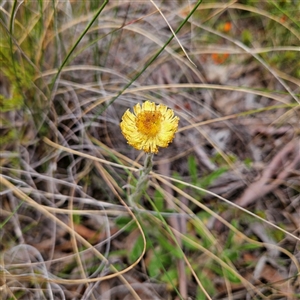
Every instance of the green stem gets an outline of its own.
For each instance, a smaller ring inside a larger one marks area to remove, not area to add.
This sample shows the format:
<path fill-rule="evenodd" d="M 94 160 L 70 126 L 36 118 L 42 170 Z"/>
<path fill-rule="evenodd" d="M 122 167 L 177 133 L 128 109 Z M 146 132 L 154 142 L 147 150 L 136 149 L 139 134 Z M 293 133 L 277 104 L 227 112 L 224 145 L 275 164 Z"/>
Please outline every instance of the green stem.
<path fill-rule="evenodd" d="M 152 169 L 153 163 L 153 158 L 154 154 L 152 153 L 147 153 L 145 158 L 144 167 L 142 168 L 140 176 L 138 180 L 134 191 L 129 197 L 129 203 L 132 207 L 136 207 L 137 202 L 138 203 L 147 187 L 147 185 L 149 177 L 148 177 Z"/>
<path fill-rule="evenodd" d="M 75 43 L 72 47 L 71 49 L 60 66 L 51 83 L 51 88 L 53 91 L 53 89 L 58 78 L 62 70 L 67 63 L 70 57 L 75 50 L 75 49 L 91 27 L 100 14 L 108 3 L 109 0 L 105 0 L 102 5 L 96 13 L 95 15 L 84 30 Z"/>

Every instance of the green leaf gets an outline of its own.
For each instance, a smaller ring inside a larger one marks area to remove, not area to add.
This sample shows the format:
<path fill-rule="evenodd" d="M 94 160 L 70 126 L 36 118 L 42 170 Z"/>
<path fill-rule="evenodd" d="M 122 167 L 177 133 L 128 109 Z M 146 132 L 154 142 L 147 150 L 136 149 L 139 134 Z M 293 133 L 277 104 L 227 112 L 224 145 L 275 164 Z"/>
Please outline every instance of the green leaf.
<path fill-rule="evenodd" d="M 156 258 L 158 257 L 154 256 L 153 256 L 147 268 L 150 278 L 154 278 L 158 276 L 161 272 L 161 261 Z"/>
<path fill-rule="evenodd" d="M 208 274 L 201 272 L 203 271 L 198 271 L 200 272 L 197 272 L 197 277 L 198 275 L 199 280 L 206 291 L 209 295 L 215 295 L 216 293 L 214 285 L 212 280 L 209 276 Z M 199 286 L 197 289 L 196 299 L 199 300 L 206 300 L 207 298 Z"/>
<path fill-rule="evenodd" d="M 252 33 L 247 29 L 244 29 L 242 32 L 242 42 L 247 45 L 250 45 L 252 43 L 253 39 Z"/>
<path fill-rule="evenodd" d="M 182 251 L 175 245 L 170 243 L 167 238 L 163 236 L 159 236 L 158 239 L 159 242 L 162 247 L 169 252 L 173 256 L 171 257 L 182 258 L 183 256 Z"/>
<path fill-rule="evenodd" d="M 262 247 L 259 245 L 253 244 L 249 243 L 251 244 L 244 244 L 239 247 L 239 250 L 254 250 Z"/>
<path fill-rule="evenodd" d="M 189 173 L 190 174 L 192 181 L 193 184 L 196 184 L 198 178 L 197 173 L 197 165 L 196 161 L 195 156 L 192 156 L 192 155 L 188 157 L 188 162 L 187 160 Z"/>
<path fill-rule="evenodd" d="M 242 281 L 231 271 L 226 269 L 222 271 L 224 272 L 223 273 L 224 277 L 226 277 L 230 282 L 235 283 L 239 283 Z"/>
<path fill-rule="evenodd" d="M 195 246 L 195 242 L 197 244 L 199 243 L 199 239 L 194 236 L 195 235 L 185 234 L 185 236 L 187 239 L 184 239 L 182 242 L 185 248 L 189 250 L 195 251 L 199 250 L 199 248 Z M 188 238 L 190 240 L 187 240 Z"/>
<path fill-rule="evenodd" d="M 154 196 L 154 203 L 156 207 L 157 211 L 162 211 L 164 207 L 164 198 L 162 193 L 158 190 L 156 190 Z"/>
<path fill-rule="evenodd" d="M 135 229 L 137 228 L 136 222 L 135 222 L 129 217 L 125 216 L 121 216 L 116 219 L 116 224 L 119 228 L 123 228 L 125 231 L 126 232 L 131 232 Z"/>
<path fill-rule="evenodd" d="M 193 222 L 195 230 L 197 233 L 201 238 L 201 245 L 205 248 L 207 249 L 211 247 L 213 242 L 211 240 L 207 235 L 206 230 L 207 229 L 202 227 L 206 225 L 201 226 L 201 223 L 197 222 Z M 205 222 L 210 216 L 209 214 L 205 212 L 202 212 L 198 214 L 197 215 L 202 222 L 203 223 L 205 224 L 207 222 Z"/>
<path fill-rule="evenodd" d="M 204 188 L 208 187 L 210 185 L 218 178 L 229 169 L 226 167 L 220 167 L 220 168 L 212 172 L 208 175 L 204 177 L 201 178 L 200 183 L 201 187 Z"/>
<path fill-rule="evenodd" d="M 73 222 L 76 224 L 80 224 L 81 222 L 81 215 L 77 214 L 73 214 L 72 216 L 73 218 Z"/>
<path fill-rule="evenodd" d="M 214 263 L 209 266 L 211 270 L 215 272 L 217 274 L 223 277 L 225 277 L 231 282 L 235 283 L 239 283 L 241 282 L 239 278 L 234 274 L 234 271 L 228 270 L 224 268 L 223 268 L 218 264 Z"/>
<path fill-rule="evenodd" d="M 237 260 L 239 257 L 239 252 L 235 249 L 225 249 L 222 254 L 222 258 L 226 261 L 227 260 L 229 260 L 233 262 Z"/>
<path fill-rule="evenodd" d="M 162 275 L 162 276 L 161 280 L 165 282 L 170 283 L 173 287 L 173 285 L 176 286 L 178 281 L 178 273 L 176 267 L 174 267 L 172 268 Z"/>
<path fill-rule="evenodd" d="M 247 157 L 244 161 L 245 166 L 248 168 L 250 168 L 252 164 L 253 160 L 252 162 L 252 159 L 248 158 Z"/>
<path fill-rule="evenodd" d="M 129 255 L 129 261 L 130 263 L 134 263 L 140 256 L 142 253 L 144 247 L 144 243 L 142 235 L 140 235 L 136 240 L 134 245 L 132 249 L 130 254 Z"/>

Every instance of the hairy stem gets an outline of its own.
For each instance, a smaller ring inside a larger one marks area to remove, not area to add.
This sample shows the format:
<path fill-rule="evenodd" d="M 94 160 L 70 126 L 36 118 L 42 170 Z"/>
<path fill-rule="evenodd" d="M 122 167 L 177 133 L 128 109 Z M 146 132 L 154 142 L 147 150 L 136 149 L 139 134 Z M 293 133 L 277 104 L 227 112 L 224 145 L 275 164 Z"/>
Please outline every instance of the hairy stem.
<path fill-rule="evenodd" d="M 153 161 L 153 153 L 146 153 L 145 162 L 144 161 L 144 166 L 141 171 L 140 175 L 133 193 L 129 196 L 129 204 L 134 207 L 136 207 L 137 202 L 138 203 L 142 196 L 147 186 L 148 180 L 148 176 L 150 173 L 152 169 Z"/>

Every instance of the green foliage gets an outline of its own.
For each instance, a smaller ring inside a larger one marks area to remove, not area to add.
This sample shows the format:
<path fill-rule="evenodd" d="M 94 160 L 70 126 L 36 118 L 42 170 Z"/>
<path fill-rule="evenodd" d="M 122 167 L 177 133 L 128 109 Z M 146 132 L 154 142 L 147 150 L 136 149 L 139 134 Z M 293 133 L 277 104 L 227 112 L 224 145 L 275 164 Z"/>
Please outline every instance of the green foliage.
<path fill-rule="evenodd" d="M 198 175 L 197 177 L 198 170 L 195 156 L 191 155 L 190 155 L 187 162 L 188 164 L 188 168 L 191 179 L 191 181 L 194 185 L 196 184 L 198 180 Z"/>
<path fill-rule="evenodd" d="M 23 105 L 24 104 L 23 99 L 20 95 L 16 96 L 13 98 L 6 98 L 2 95 L 0 95 L 0 111 L 3 112 L 13 111 L 21 109 Z"/>
<path fill-rule="evenodd" d="M 205 228 L 196 222 L 193 223 L 196 232 L 199 237 L 201 238 L 201 242 L 202 246 L 208 249 L 212 246 L 212 242 L 210 238 L 207 235 Z M 207 212 L 203 211 L 202 211 L 198 213 L 197 216 L 202 223 L 205 224 L 206 224 L 210 217 L 210 216 Z"/>
<path fill-rule="evenodd" d="M 0 146 L 1 148 L 8 145 L 17 140 L 18 140 L 19 136 L 19 134 L 18 130 L 11 125 L 12 126 L 8 126 L 8 128 L 5 134 L 0 137 Z M 8 124 L 4 121 L 3 120 L 2 125 L 3 127 L 3 123 L 4 123 Z"/>
<path fill-rule="evenodd" d="M 11 219 L 20 207 L 22 206 L 23 202 L 24 201 L 20 202 L 18 206 L 17 206 L 13 212 L 11 212 L 9 216 L 1 223 L 0 224 L 0 229 L 4 229 L 3 228 L 7 222 Z"/>
<path fill-rule="evenodd" d="M 242 260 L 241 253 L 254 250 L 260 248 L 260 246 L 256 244 L 247 242 L 237 236 L 237 234 L 233 231 L 229 230 L 226 240 L 223 243 L 223 248 L 221 252 L 219 248 L 214 248 L 210 240 L 206 237 L 204 229 L 198 226 L 195 228 L 201 238 L 198 242 L 194 236 L 187 235 L 191 240 L 196 242 L 196 244 L 201 243 L 201 246 L 207 249 L 221 259 L 225 264 L 229 265 L 240 264 L 244 264 Z M 215 274 L 222 277 L 233 283 L 241 283 L 240 279 L 235 273 L 234 268 L 227 269 L 221 266 L 218 262 L 211 258 L 207 258 L 207 259 L 199 264 L 193 264 L 193 267 L 197 274 L 204 288 L 208 291 L 213 291 L 213 287 L 209 278 L 209 277 L 202 275 L 209 271 L 210 276 L 215 278 Z M 184 240 L 184 245 L 191 251 L 197 250 L 196 246 Z M 232 221 L 232 225 L 238 230 L 242 230 L 238 221 Z M 199 289 L 197 293 L 199 299 L 204 299 L 204 293 Z M 205 214 L 202 218 L 205 220 Z M 197 252 L 199 253 L 199 248 Z"/>
<path fill-rule="evenodd" d="M 134 245 L 131 250 L 128 257 L 130 263 L 134 263 L 140 256 L 142 252 L 144 246 L 144 242 L 141 234 L 135 241 Z"/>
<path fill-rule="evenodd" d="M 227 168 L 228 164 L 228 161 L 233 164 L 234 163 L 237 161 L 237 157 L 233 154 L 231 154 L 227 155 L 227 162 L 224 158 L 218 151 L 211 159 L 213 162 L 222 168 Z"/>
<path fill-rule="evenodd" d="M 178 276 L 176 264 L 176 259 L 182 259 L 182 250 L 177 246 L 174 243 L 171 236 L 166 235 L 166 230 L 161 226 L 157 226 L 156 220 L 143 215 L 143 228 L 147 242 L 147 271 L 150 276 L 173 287 L 175 290 L 178 280 Z M 144 245 L 142 234 L 135 241 L 129 253 L 124 252 L 128 258 L 129 263 L 135 262 L 141 255 Z M 120 217 L 118 220 L 118 226 L 126 224 L 126 218 Z"/>
<path fill-rule="evenodd" d="M 147 269 L 148 273 L 151 278 L 156 278 L 161 275 L 161 265 L 162 267 L 161 261 L 162 260 L 158 259 L 152 257 L 148 265 L 147 264 Z"/>
<path fill-rule="evenodd" d="M 12 297 L 6 298 L 9 300 L 23 299 L 22 298 L 23 296 L 27 294 L 26 293 L 25 291 L 14 291 L 14 296 Z"/>
<path fill-rule="evenodd" d="M 248 158 L 247 157 L 244 161 L 244 165 L 248 168 L 250 168 L 252 164 L 252 159 Z"/>
<path fill-rule="evenodd" d="M 132 218 L 131 218 L 127 216 L 119 216 L 115 221 L 116 225 L 120 228 L 122 228 L 125 232 L 129 233 L 133 231 L 133 230 L 137 228 L 136 222 L 133 221 Z"/>
<path fill-rule="evenodd" d="M 172 287 L 177 285 L 178 283 L 178 273 L 176 268 L 171 268 L 173 269 L 168 270 L 162 275 L 161 280 L 164 282 L 168 282 Z"/>
<path fill-rule="evenodd" d="M 198 251 L 197 243 L 199 243 L 199 239 L 193 235 L 188 233 L 184 235 L 186 236 L 185 237 L 189 240 L 184 239 L 183 241 L 183 245 L 186 250 L 194 251 Z"/>
<path fill-rule="evenodd" d="M 165 203 L 163 195 L 159 190 L 156 190 L 154 194 L 154 198 L 153 201 L 155 206 L 158 211 L 163 211 L 164 205 L 164 201 Z"/>
<path fill-rule="evenodd" d="M 255 250 L 261 248 L 261 246 L 255 243 L 245 243 L 241 244 L 238 248 L 238 251 L 242 252 L 246 251 L 250 251 Z"/>
<path fill-rule="evenodd" d="M 227 269 L 224 269 L 222 273 L 220 275 L 223 277 L 227 278 L 230 282 L 235 283 L 241 283 L 241 279 L 232 271 Z"/>
<path fill-rule="evenodd" d="M 167 239 L 166 238 L 165 236 L 160 234 L 160 235 L 157 236 L 158 240 L 158 241 L 160 245 L 164 250 L 167 254 L 174 258 L 182 258 L 182 253 L 181 249 L 180 249 L 172 242 Z"/>
<path fill-rule="evenodd" d="M 229 169 L 226 167 L 220 167 L 220 168 L 216 170 L 211 172 L 211 173 L 207 175 L 202 177 L 197 185 L 203 187 L 201 188 L 206 188 L 210 185 L 223 174 Z"/>
<path fill-rule="evenodd" d="M 73 212 L 72 216 L 74 224 L 80 224 L 82 219 L 82 216 L 78 214 L 74 213 Z"/>
<path fill-rule="evenodd" d="M 198 187 L 200 187 L 204 189 L 208 188 L 212 183 L 228 170 L 228 167 L 224 166 L 223 166 L 216 170 L 211 172 L 211 173 L 203 175 L 199 175 L 199 169 L 197 163 L 197 161 L 194 155 L 190 155 L 187 160 L 188 166 L 189 176 L 192 184 Z M 194 188 L 190 194 L 194 197 L 198 199 L 202 197 L 205 193 L 201 191 L 195 189 Z M 174 172 L 173 175 L 174 178 L 184 181 L 184 180 L 180 175 L 180 174 Z M 185 189 L 187 187 L 186 186 L 180 183 L 175 183 L 176 186 L 181 189 Z"/>
<path fill-rule="evenodd" d="M 197 275 L 202 285 L 206 291 L 209 295 L 214 295 L 216 294 L 216 290 L 212 281 L 210 277 L 207 273 L 201 270 L 197 272 Z M 198 288 L 197 286 L 197 290 L 196 299 L 199 300 L 205 300 L 207 299 L 204 293 L 199 286 Z"/>
<path fill-rule="evenodd" d="M 21 62 L 21 58 L 15 56 L 15 54 L 12 54 L 8 48 L 0 48 L 0 61 L 2 68 L 1 70 L 3 74 L 7 79 L 11 88 L 12 99 L 19 99 L 28 89 L 32 88 L 33 77 L 35 73 L 33 66 L 31 65 L 25 60 Z"/>
<path fill-rule="evenodd" d="M 268 234 L 277 242 L 279 243 L 280 242 L 285 238 L 285 233 L 280 230 L 272 228 L 273 229 L 269 228 L 271 229 L 267 229 Z M 278 223 L 277 225 L 282 228 L 285 229 L 285 225 L 282 223 Z"/>
<path fill-rule="evenodd" d="M 241 38 L 242 36 L 242 41 L 245 45 L 249 46 L 252 42 L 253 41 L 253 37 L 251 31 L 247 29 L 244 29 L 242 32 Z"/>
<path fill-rule="evenodd" d="M 171 247 L 169 246 L 165 236 L 160 233 L 159 231 L 155 232 L 157 234 L 153 236 L 153 230 L 152 232 L 151 239 L 148 232 L 145 232 L 147 237 L 147 243 L 149 247 L 148 252 L 150 256 L 148 260 L 147 270 L 150 277 L 165 283 L 169 286 L 174 290 L 177 291 L 176 286 L 178 282 L 178 275 L 176 264 L 176 257 L 179 257 L 179 252 L 182 251 L 175 246 Z M 159 242 L 155 247 L 153 243 L 158 236 Z M 162 243 L 163 239 L 165 241 Z"/>

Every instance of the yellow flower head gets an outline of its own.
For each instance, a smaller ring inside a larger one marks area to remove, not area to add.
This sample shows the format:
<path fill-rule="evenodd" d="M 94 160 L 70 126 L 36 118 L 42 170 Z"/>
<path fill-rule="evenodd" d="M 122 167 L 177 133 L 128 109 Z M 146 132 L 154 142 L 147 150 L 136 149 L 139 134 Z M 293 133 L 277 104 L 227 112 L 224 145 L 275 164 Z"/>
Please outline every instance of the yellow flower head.
<path fill-rule="evenodd" d="M 130 113 L 129 108 L 123 115 L 120 125 L 122 133 L 130 145 L 139 150 L 142 150 L 146 152 L 157 153 L 158 151 L 158 147 L 167 147 L 169 143 L 173 140 L 175 134 L 178 128 L 179 117 L 175 116 L 173 110 L 162 104 L 156 105 L 153 102 L 147 101 L 142 104 L 143 105 L 137 104 L 133 107 L 134 113 Z"/>

